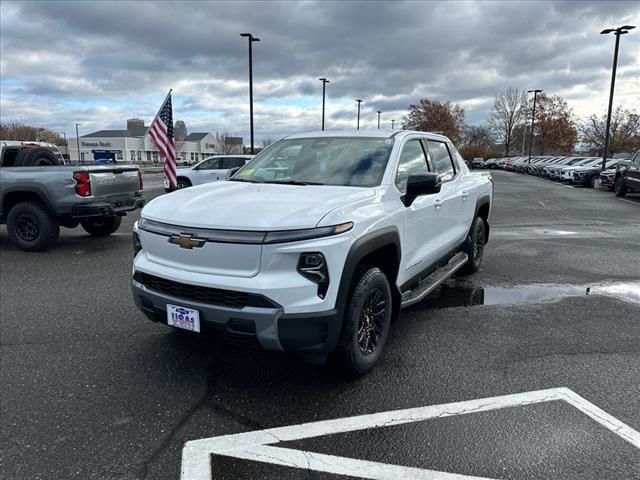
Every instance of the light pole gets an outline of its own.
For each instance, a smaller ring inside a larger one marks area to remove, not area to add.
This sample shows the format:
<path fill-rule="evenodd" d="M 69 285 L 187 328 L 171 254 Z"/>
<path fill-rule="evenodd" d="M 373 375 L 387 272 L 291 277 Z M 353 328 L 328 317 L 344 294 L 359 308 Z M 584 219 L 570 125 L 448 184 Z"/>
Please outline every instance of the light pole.
<path fill-rule="evenodd" d="M 379 110 L 377 111 L 376 111 L 378 116 L 377 119 L 377 128 L 379 131 L 380 127 L 380 119 L 381 111 Z"/>
<path fill-rule="evenodd" d="M 363 100 L 359 99 L 354 100 L 357 102 L 357 130 L 359 130 L 360 114 L 360 106 L 362 101 Z"/>
<path fill-rule="evenodd" d="M 605 135 L 605 142 L 603 151 L 602 170 L 606 169 L 606 160 L 609 147 L 610 137 L 610 127 L 612 111 L 612 107 L 614 92 L 618 56 L 620 36 L 629 33 L 629 31 L 635 28 L 636 26 L 626 25 L 613 29 L 606 29 L 600 32 L 602 34 L 608 34 L 613 33 L 616 38 L 615 42 L 614 57 L 612 71 L 610 92 Z"/>
<path fill-rule="evenodd" d="M 526 142 L 526 132 L 527 126 L 525 123 L 523 126 L 523 130 L 522 137 L 523 135 L 522 147 L 521 152 L 522 150 L 522 155 L 524 155 Z"/>
<path fill-rule="evenodd" d="M 394 125 L 395 121 L 393 118 L 391 121 L 391 127 L 392 131 L 394 129 Z"/>
<path fill-rule="evenodd" d="M 325 100 L 326 84 L 331 82 L 325 78 L 319 78 L 319 80 L 323 83 L 322 98 L 322 131 L 326 130 L 325 129 Z"/>
<path fill-rule="evenodd" d="M 82 162 L 81 161 L 80 146 L 79 137 L 79 133 L 78 127 L 82 124 L 77 123 L 75 124 L 76 130 L 77 149 L 78 151 L 78 164 L 80 165 L 84 163 Z"/>
<path fill-rule="evenodd" d="M 540 89 L 537 89 L 533 90 L 528 90 L 527 93 L 529 93 L 533 92 L 534 94 L 534 98 L 531 124 L 530 135 L 529 154 L 528 163 L 531 163 L 532 150 L 533 140 L 533 131 L 535 116 L 536 102 L 537 98 L 537 94 L 542 92 L 544 91 Z"/>
<path fill-rule="evenodd" d="M 248 38 L 249 52 L 249 86 L 250 108 L 250 130 L 251 148 L 250 153 L 254 155 L 254 133 L 253 110 L 253 85 L 252 62 L 252 43 L 260 41 L 260 39 L 254 36 L 250 33 L 243 33 L 239 36 Z"/>

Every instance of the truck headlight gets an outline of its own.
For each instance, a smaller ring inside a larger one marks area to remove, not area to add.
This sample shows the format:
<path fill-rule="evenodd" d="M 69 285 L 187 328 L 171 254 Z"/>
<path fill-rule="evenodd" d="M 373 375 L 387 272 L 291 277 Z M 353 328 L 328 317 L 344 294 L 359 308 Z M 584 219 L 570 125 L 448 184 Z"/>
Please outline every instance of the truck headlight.
<path fill-rule="evenodd" d="M 322 253 L 316 252 L 309 252 L 307 253 L 302 253 L 300 256 L 297 267 L 297 271 L 304 277 L 318 285 L 318 295 L 321 299 L 325 297 L 329 284 L 329 275 L 325 259 Z"/>

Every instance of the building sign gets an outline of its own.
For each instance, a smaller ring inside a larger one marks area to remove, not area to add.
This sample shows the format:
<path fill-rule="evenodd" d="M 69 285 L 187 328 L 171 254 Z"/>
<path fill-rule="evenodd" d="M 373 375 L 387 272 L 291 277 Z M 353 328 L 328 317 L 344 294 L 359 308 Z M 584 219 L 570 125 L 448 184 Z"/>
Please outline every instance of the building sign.
<path fill-rule="evenodd" d="M 81 145 L 85 147 L 110 147 L 112 143 L 108 142 L 103 142 L 101 141 L 95 142 L 81 141 Z"/>

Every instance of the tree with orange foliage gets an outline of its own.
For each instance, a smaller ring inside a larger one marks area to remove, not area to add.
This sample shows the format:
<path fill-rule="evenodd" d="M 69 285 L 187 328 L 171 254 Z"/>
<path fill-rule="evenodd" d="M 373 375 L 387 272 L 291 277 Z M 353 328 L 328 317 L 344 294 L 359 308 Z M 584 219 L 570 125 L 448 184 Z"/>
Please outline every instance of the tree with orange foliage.
<path fill-rule="evenodd" d="M 578 139 L 578 133 L 572 112 L 567 103 L 563 98 L 557 95 L 551 96 L 540 94 L 537 100 L 534 133 L 536 137 L 536 142 L 534 142 L 534 149 L 537 142 L 539 154 L 544 155 L 546 151 L 552 150 L 567 153 L 572 152 Z"/>
<path fill-rule="evenodd" d="M 441 133 L 451 139 L 454 144 L 459 144 L 462 139 L 464 126 L 464 109 L 460 106 L 449 101 L 445 102 L 433 101 L 426 99 L 421 99 L 418 105 L 410 105 L 408 113 L 402 120 L 402 128 L 411 130 L 426 131 Z"/>

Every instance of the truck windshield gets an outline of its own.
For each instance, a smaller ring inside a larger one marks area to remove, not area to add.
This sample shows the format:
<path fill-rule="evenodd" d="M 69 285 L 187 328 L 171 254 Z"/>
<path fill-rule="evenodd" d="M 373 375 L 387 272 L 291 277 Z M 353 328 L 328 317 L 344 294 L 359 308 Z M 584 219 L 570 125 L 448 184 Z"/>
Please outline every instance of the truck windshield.
<path fill-rule="evenodd" d="M 379 185 L 384 174 L 393 144 L 393 139 L 388 138 L 348 137 L 317 137 L 313 138 L 283 139 L 271 145 L 238 171 L 230 180 L 267 183 L 306 184 L 315 184 L 362 187 L 371 187 Z"/>

